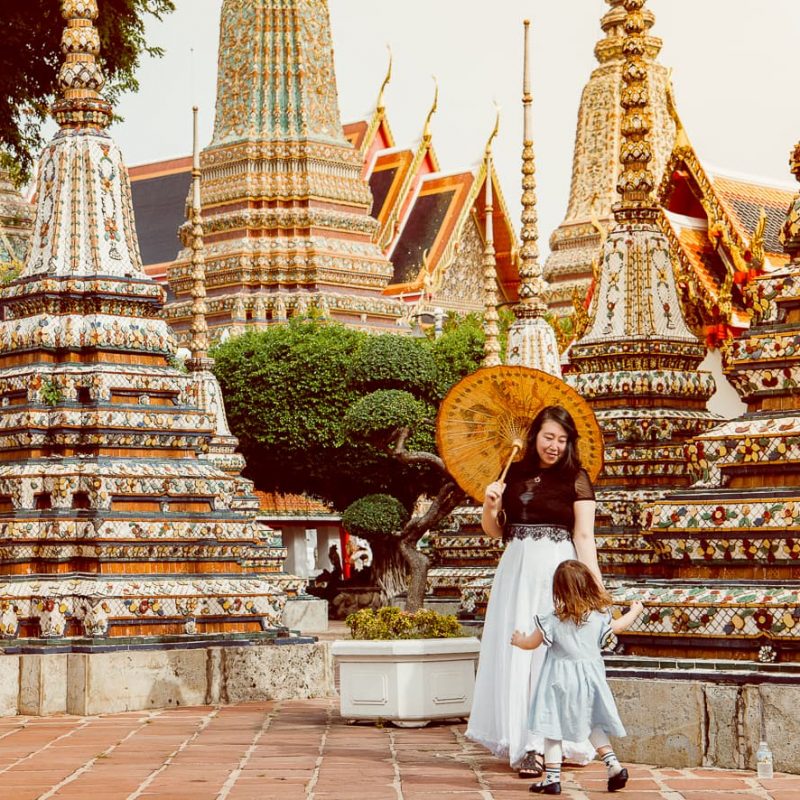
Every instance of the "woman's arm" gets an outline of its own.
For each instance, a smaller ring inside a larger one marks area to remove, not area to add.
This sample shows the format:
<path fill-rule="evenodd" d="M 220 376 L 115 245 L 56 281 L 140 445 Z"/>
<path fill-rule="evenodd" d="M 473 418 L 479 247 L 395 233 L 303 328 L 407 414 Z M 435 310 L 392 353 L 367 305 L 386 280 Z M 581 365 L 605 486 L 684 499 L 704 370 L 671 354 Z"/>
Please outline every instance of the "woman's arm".
<path fill-rule="evenodd" d="M 487 486 L 483 506 L 482 518 L 481 522 L 484 532 L 491 537 L 496 538 L 502 538 L 503 532 L 503 526 L 498 522 L 498 517 L 502 509 L 502 495 L 505 489 L 505 484 L 499 481 L 495 481 Z"/>
<path fill-rule="evenodd" d="M 611 621 L 610 626 L 613 633 L 617 634 L 629 628 L 633 623 L 643 612 L 644 606 L 641 601 L 636 600 L 631 603 L 629 610 L 624 614 L 618 618 Z"/>
<path fill-rule="evenodd" d="M 599 569 L 594 531 L 594 526 L 596 503 L 591 500 L 580 500 L 573 503 L 575 522 L 573 536 L 573 541 L 578 559 L 593 572 L 601 587 L 603 585 L 603 579 Z"/>

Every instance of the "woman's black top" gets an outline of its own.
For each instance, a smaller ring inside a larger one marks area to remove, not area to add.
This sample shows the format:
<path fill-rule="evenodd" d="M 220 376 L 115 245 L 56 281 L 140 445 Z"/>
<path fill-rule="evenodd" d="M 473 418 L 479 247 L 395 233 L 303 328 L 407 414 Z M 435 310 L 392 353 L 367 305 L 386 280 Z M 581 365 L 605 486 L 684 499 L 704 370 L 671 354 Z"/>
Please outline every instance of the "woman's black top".
<path fill-rule="evenodd" d="M 581 469 L 574 473 L 553 467 L 549 468 L 534 468 L 521 464 L 514 464 L 508 472 L 507 485 L 503 495 L 503 508 L 506 513 L 506 524 L 535 524 L 560 526 L 572 531 L 574 526 L 574 502 L 582 500 L 595 500 L 595 495 L 591 481 L 585 470 Z"/>

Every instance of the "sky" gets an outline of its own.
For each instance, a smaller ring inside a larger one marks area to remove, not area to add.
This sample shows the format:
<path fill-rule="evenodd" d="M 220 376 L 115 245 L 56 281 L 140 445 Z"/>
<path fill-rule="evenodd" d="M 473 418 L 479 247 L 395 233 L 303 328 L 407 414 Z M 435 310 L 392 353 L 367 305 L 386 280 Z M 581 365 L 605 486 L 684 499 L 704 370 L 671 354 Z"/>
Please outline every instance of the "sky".
<path fill-rule="evenodd" d="M 341 116 L 344 123 L 369 117 L 386 70 L 389 44 L 394 56 L 393 76 L 385 95 L 386 112 L 398 146 L 414 147 L 433 97 L 434 75 L 439 85 L 439 109 L 432 122 L 433 143 L 444 171 L 461 171 L 477 164 L 494 123 L 495 102 L 501 109 L 500 131 L 494 150 L 502 190 L 518 229 L 522 124 L 521 93 L 524 18 L 531 19 L 533 109 L 541 250 L 546 255 L 548 237 L 564 217 L 569 193 L 577 112 L 581 91 L 596 63 L 592 48 L 603 35 L 599 22 L 608 5 L 602 0 L 329 0 Z M 799 0 L 649 0 L 647 7 L 657 16 L 653 33 L 664 40 L 660 62 L 671 68 L 678 108 L 687 131 L 704 163 L 728 173 L 751 175 L 772 183 L 795 185 L 788 169 L 788 153 L 800 136 L 800 106 L 793 91 L 800 62 L 796 44 L 800 28 Z M 164 59 L 144 59 L 139 72 L 140 92 L 125 97 L 116 109 L 125 119 L 110 129 L 129 166 L 191 153 L 191 105 L 200 106 L 200 146 L 210 142 L 216 89 L 219 13 L 223 0 L 176 0 L 177 10 L 164 21 L 147 24 L 148 41 L 167 50 Z"/>

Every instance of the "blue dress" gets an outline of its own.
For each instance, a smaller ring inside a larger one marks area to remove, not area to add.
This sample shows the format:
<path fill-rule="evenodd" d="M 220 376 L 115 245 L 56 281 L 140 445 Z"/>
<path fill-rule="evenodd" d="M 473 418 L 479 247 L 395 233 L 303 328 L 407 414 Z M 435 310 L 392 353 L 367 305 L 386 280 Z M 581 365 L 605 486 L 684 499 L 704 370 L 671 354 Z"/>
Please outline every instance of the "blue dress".
<path fill-rule="evenodd" d="M 593 728 L 598 727 L 611 737 L 625 737 L 625 732 L 605 676 L 605 667 L 600 652 L 601 644 L 610 633 L 610 614 L 592 611 L 585 622 L 578 626 L 570 621 L 562 621 L 554 614 L 534 617 L 535 626 L 542 632 L 548 650 L 530 712 L 529 727 L 533 733 L 549 739 L 580 741 L 587 739 Z"/>

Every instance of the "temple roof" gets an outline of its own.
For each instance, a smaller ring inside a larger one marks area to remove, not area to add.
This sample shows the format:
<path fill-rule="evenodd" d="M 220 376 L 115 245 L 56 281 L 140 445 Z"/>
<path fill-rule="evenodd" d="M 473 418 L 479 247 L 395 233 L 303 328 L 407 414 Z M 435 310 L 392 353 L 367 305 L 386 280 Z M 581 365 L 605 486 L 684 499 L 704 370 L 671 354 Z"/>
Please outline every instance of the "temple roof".
<path fill-rule="evenodd" d="M 700 294 L 688 293 L 682 300 L 695 306 L 705 326 L 708 345 L 715 345 L 730 332 L 736 335 L 748 327 L 750 316 L 744 305 L 743 286 L 762 270 L 781 265 L 788 261 L 778 237 L 794 194 L 791 188 L 756 178 L 729 175 L 720 170 L 706 167 L 690 142 L 678 118 L 679 135 L 658 193 L 666 218 L 675 234 L 679 259 L 693 271 Z"/>
<path fill-rule="evenodd" d="M 303 494 L 264 492 L 256 489 L 255 494 L 258 499 L 260 516 L 271 519 L 288 517 L 302 519 L 323 517 L 332 521 L 338 521 L 341 517 L 337 512 L 323 502 Z"/>
<path fill-rule="evenodd" d="M 482 232 L 485 227 L 485 169 L 481 164 L 472 171 L 442 173 L 435 150 L 430 140 L 421 139 L 415 149 L 396 147 L 385 114 L 344 126 L 345 137 L 358 149 L 364 161 L 363 176 L 368 182 L 373 195 L 371 215 L 380 225 L 379 242 L 394 266 L 394 274 L 385 291 L 388 295 L 419 294 L 434 273 L 454 257 L 456 242 L 468 219 L 472 216 Z M 145 270 L 150 277 L 162 282 L 180 247 L 177 230 L 185 220 L 185 209 L 191 174 L 191 158 L 187 156 L 136 166 L 129 169 L 138 232 Z M 498 277 L 505 301 L 516 301 L 519 278 L 516 266 L 516 237 L 497 177 L 494 173 L 494 232 Z"/>
<path fill-rule="evenodd" d="M 137 230 L 144 235 L 140 236 L 140 247 L 146 275 L 160 281 L 165 280 L 168 265 L 175 260 L 181 247 L 177 231 L 186 219 L 185 208 L 191 181 L 191 157 L 181 157 L 128 168 L 131 185 L 131 189 L 136 218 Z"/>
<path fill-rule="evenodd" d="M 786 213 L 793 199 L 795 193 L 793 188 L 788 186 L 782 187 L 771 185 L 768 181 L 754 178 L 748 180 L 712 173 L 711 178 L 717 195 L 728 211 L 731 222 L 743 238 L 749 240 L 757 228 L 762 208 L 766 213 L 766 223 L 764 231 L 764 250 L 772 264 L 783 263 L 789 260 L 779 240 L 780 229 L 786 218 Z"/>

